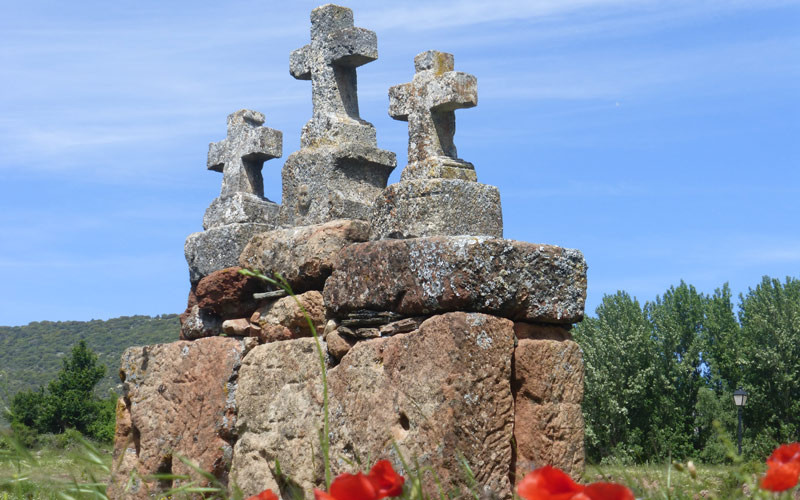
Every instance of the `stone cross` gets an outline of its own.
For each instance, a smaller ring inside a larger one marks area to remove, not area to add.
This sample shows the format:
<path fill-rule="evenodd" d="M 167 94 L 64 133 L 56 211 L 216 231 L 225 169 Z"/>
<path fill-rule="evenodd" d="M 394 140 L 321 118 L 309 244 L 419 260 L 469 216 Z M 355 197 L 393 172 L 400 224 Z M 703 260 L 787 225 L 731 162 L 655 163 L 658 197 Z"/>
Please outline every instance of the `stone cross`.
<path fill-rule="evenodd" d="M 357 67 L 377 59 L 377 38 L 374 32 L 366 29 L 354 27 L 353 12 L 347 8 L 329 4 L 314 9 L 311 13 L 311 43 L 292 52 L 290 58 L 290 72 L 296 79 L 312 81 L 313 117 L 303 130 L 303 144 L 307 145 L 324 136 L 340 138 L 356 134 L 352 139 L 363 140 L 360 136 L 366 134 L 365 140 L 374 144 L 374 129 L 359 131 L 360 123 L 357 93 Z M 347 128 L 344 135 L 337 128 Z"/>
<path fill-rule="evenodd" d="M 433 177 L 453 177 L 444 170 L 466 170 L 463 175 L 455 174 L 456 177 L 474 180 L 474 169 L 471 164 L 458 159 L 453 139 L 455 132 L 455 110 L 477 106 L 477 78 L 472 75 L 454 71 L 454 59 L 452 54 L 435 51 L 428 51 L 417 55 L 414 60 L 416 73 L 411 82 L 391 87 L 389 91 L 390 102 L 389 113 L 392 118 L 409 122 L 408 168 L 403 173 L 404 177 L 428 178 Z"/>
<path fill-rule="evenodd" d="M 263 179 L 261 170 L 265 161 L 282 156 L 282 132 L 262 126 L 266 118 L 260 112 L 243 109 L 230 114 L 227 119 L 227 139 L 209 145 L 207 169 L 224 173 L 220 198 L 225 198 L 237 193 L 248 193 L 264 198 Z"/>

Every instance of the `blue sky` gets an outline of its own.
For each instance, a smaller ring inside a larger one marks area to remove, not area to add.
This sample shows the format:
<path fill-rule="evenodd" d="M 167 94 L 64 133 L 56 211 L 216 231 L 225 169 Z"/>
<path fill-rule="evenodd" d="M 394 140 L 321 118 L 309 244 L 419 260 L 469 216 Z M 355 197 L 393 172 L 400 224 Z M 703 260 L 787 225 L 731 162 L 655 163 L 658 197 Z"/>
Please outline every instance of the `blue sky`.
<path fill-rule="evenodd" d="M 379 146 L 397 153 L 399 166 L 389 180 L 395 183 L 406 160 L 407 124 L 388 117 L 387 87 L 411 80 L 414 54 L 431 49 L 454 53 L 456 69 L 479 77 L 479 106 L 456 112 L 458 156 L 475 164 L 480 181 L 500 187 L 507 238 L 581 249 L 589 265 L 588 313 L 592 314 L 604 294 L 624 289 L 644 302 L 684 279 L 706 293 L 728 281 L 736 294 L 755 286 L 763 275 L 800 277 L 800 2 L 772 0 L 677 0 L 427 1 L 421 2 L 348 1 L 358 26 L 377 31 L 380 58 L 358 70 L 361 116 L 376 125 Z M 300 129 L 311 115 L 310 83 L 289 76 L 288 53 L 309 41 L 309 12 L 317 2 L 170 2 L 128 1 L 36 2 L 5 2 L 0 30 L 0 325 L 16 325 L 38 320 L 82 320 L 183 311 L 189 284 L 182 243 L 188 234 L 200 230 L 204 210 L 220 190 L 221 174 L 205 170 L 208 143 L 225 137 L 225 116 L 242 107 L 265 113 L 266 125 L 284 131 L 284 157 L 264 164 L 265 190 L 269 199 L 280 201 L 280 170 L 287 155 L 299 148 Z"/>

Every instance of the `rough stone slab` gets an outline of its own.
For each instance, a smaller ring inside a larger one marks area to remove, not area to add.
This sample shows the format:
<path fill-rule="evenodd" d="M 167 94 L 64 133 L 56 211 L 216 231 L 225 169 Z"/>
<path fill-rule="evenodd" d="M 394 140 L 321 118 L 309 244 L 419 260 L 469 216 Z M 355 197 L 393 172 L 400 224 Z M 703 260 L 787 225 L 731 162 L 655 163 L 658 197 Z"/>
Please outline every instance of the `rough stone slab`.
<path fill-rule="evenodd" d="M 229 224 L 242 223 L 259 223 L 275 226 L 278 220 L 280 207 L 275 203 L 258 195 L 242 192 L 238 192 L 226 197 L 219 197 L 214 200 L 205 212 L 203 220 L 203 229 L 208 229 Z"/>
<path fill-rule="evenodd" d="M 287 280 L 296 293 L 314 289 L 321 290 L 327 278 L 332 271 L 333 259 L 341 249 L 353 243 L 367 241 L 370 229 L 366 222 L 358 220 L 336 220 L 324 224 L 275 230 L 255 235 L 244 249 L 238 262 L 243 268 L 256 269 L 269 276 L 279 273 Z"/>
<path fill-rule="evenodd" d="M 370 219 L 371 223 L 371 240 L 391 238 L 412 238 L 445 235 L 444 236 L 466 235 L 502 238 L 503 234 L 502 211 L 499 190 L 494 186 L 457 179 L 421 179 L 401 182 L 388 186 L 376 200 Z"/>
<path fill-rule="evenodd" d="M 347 470 L 346 460 L 365 457 L 390 459 L 398 470 L 403 469 L 392 445 L 394 441 L 407 460 L 417 459 L 423 467 L 431 467 L 439 477 L 445 490 L 456 489 L 465 497 L 469 496 L 458 456 L 466 458 L 480 485 L 495 498 L 511 498 L 509 472 L 513 411 L 510 383 L 510 357 L 513 347 L 513 329 L 511 321 L 483 314 L 455 312 L 433 317 L 425 321 L 417 331 L 388 338 L 356 343 L 329 374 L 329 386 L 333 397 L 331 406 L 332 454 L 338 460 L 333 464 L 337 472 Z M 425 474 L 429 495 L 436 496 L 432 474 Z"/>
<path fill-rule="evenodd" d="M 395 441 L 406 458 L 416 457 L 423 466 L 432 466 L 446 486 L 464 487 L 457 458 L 459 453 L 466 457 L 481 484 L 501 498 L 510 498 L 509 467 L 511 462 L 512 408 L 513 399 L 510 386 L 513 327 L 509 320 L 473 313 L 452 313 L 427 319 L 416 332 L 356 343 L 351 349 L 343 349 L 341 363 L 329 371 L 331 450 L 333 474 L 351 470 L 345 459 L 391 459 L 398 470 L 403 471 L 391 443 Z M 270 468 L 278 457 L 284 470 L 294 478 L 311 498 L 312 487 L 320 485 L 323 479 L 317 433 L 321 425 L 321 381 L 312 339 L 299 339 L 258 346 L 246 358 L 241 369 L 237 394 L 239 439 L 235 445 L 232 475 L 247 496 L 277 485 Z"/>
<path fill-rule="evenodd" d="M 227 482 L 235 431 L 235 399 L 239 366 L 250 342 L 220 337 L 213 337 L 190 342 L 184 341 L 128 349 L 123 353 L 120 372 L 123 383 L 123 403 L 118 406 L 118 420 L 109 493 L 112 498 L 144 499 L 178 485 L 164 482 L 146 482 L 141 478 L 158 472 L 189 475 L 199 480 L 198 475 L 183 464 L 176 456 L 181 455 L 195 462 L 201 469 L 213 473 L 223 484 Z M 129 491 L 121 490 L 132 474 L 136 476 Z"/>
<path fill-rule="evenodd" d="M 194 304 L 189 306 L 185 312 L 181 315 L 181 329 L 180 340 L 192 340 L 219 335 L 222 331 L 222 324 L 223 320 L 217 315 Z"/>
<path fill-rule="evenodd" d="M 185 256 L 189 267 L 190 281 L 194 287 L 202 278 L 209 275 L 215 271 L 238 265 L 240 255 L 252 236 L 256 234 L 274 229 L 274 225 L 252 223 L 250 224 L 233 224 L 212 228 L 206 231 L 191 234 L 187 237 L 184 248 Z"/>
<path fill-rule="evenodd" d="M 396 166 L 396 159 L 394 153 L 357 143 L 348 143 L 336 146 L 324 146 L 302 149 L 291 154 L 285 163 L 282 171 L 283 195 L 280 216 L 281 225 L 296 226 L 322 223 L 337 219 L 368 219 L 375 200 L 387 185 L 389 175 Z"/>
<path fill-rule="evenodd" d="M 459 236 L 394 240 L 383 240 L 349 245 L 338 254 L 331 277 L 326 282 L 323 294 L 330 315 L 340 318 L 356 310 L 392 311 L 407 316 L 429 315 L 452 311 L 468 311 L 483 312 L 519 321 L 569 324 L 582 320 L 586 293 L 586 265 L 581 251 L 551 246 L 501 239 Z"/>
<path fill-rule="evenodd" d="M 516 480 L 518 481 L 530 470 L 550 464 L 562 469 L 576 480 L 580 479 L 583 474 L 585 466 L 584 447 L 584 422 L 580 403 L 555 403 L 537 404 L 531 399 L 517 397 L 515 401 L 515 424 L 514 436 L 516 444 Z"/>
<path fill-rule="evenodd" d="M 308 498 L 312 498 L 313 488 L 319 486 L 324 475 L 320 453 L 318 432 L 322 425 L 322 388 L 319 363 L 312 337 L 265 344 L 255 347 L 244 360 L 239 375 L 239 387 L 236 395 L 238 408 L 237 425 L 239 436 L 234 448 L 231 476 L 247 497 L 269 488 L 278 493 L 279 485 L 272 472 L 276 459 L 280 461 L 282 470 L 302 487 Z"/>

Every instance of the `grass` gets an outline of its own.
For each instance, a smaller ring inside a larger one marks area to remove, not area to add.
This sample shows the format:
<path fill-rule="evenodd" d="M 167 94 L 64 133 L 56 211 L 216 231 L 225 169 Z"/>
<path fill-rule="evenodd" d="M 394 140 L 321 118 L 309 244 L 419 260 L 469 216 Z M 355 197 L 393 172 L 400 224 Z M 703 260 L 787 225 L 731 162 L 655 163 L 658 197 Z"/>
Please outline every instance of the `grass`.
<path fill-rule="evenodd" d="M 637 499 L 649 500 L 716 499 L 741 498 L 751 491 L 765 469 L 765 465 L 752 463 L 743 465 L 696 465 L 692 473 L 686 463 L 669 466 L 667 464 L 626 466 L 622 465 L 588 465 L 583 478 L 584 483 L 601 481 L 621 483 L 629 487 L 634 493 Z"/>
<path fill-rule="evenodd" d="M 17 446 L 9 439 L 3 439 L 4 445 L 0 446 L 0 500 L 34 499 L 51 500 L 65 500 L 65 496 L 75 496 L 73 490 L 77 484 L 99 483 L 107 481 L 109 476 L 108 471 L 111 465 L 111 444 L 90 443 L 79 439 L 64 443 L 64 447 L 56 446 L 53 442 L 38 446 L 28 450 Z"/>

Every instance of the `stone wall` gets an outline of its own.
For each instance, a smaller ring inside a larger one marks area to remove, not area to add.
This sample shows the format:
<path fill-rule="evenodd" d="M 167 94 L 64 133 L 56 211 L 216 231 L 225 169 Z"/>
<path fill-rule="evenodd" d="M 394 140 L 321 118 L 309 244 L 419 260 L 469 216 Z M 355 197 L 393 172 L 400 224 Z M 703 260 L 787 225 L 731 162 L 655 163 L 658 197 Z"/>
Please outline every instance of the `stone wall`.
<path fill-rule="evenodd" d="M 178 457 L 187 458 L 228 486 L 251 496 L 266 488 L 286 492 L 289 483 L 276 475 L 275 462 L 312 499 L 312 489 L 325 483 L 320 450 L 323 386 L 313 327 L 320 334 L 330 402 L 330 459 L 334 475 L 387 458 L 404 474 L 403 462 L 423 466 L 428 492 L 435 495 L 436 480 L 449 494 L 468 495 L 467 466 L 477 480 L 482 497 L 511 499 L 514 482 L 529 469 L 551 463 L 578 478 L 583 472 L 583 368 L 580 350 L 568 330 L 583 317 L 586 288 L 586 264 L 580 251 L 504 239 L 499 190 L 478 182 L 474 165 L 456 156 L 454 111 L 477 105 L 477 78 L 454 70 L 454 56 L 430 50 L 416 56 L 413 81 L 390 88 L 390 115 L 409 124 L 409 161 L 398 184 L 385 185 L 395 161 L 394 153 L 378 149 L 373 126 L 357 116 L 356 67 L 377 59 L 377 39 L 371 31 L 354 27 L 352 10 L 328 4 L 312 11 L 312 42 L 291 54 L 290 71 L 296 79 L 311 80 L 314 113 L 303 130 L 302 147 L 283 165 L 283 205 L 264 199 L 260 170 L 262 162 L 282 155 L 281 133 L 265 127 L 263 114 L 245 109 L 228 116 L 228 138 L 209 147 L 208 169 L 223 172 L 223 190 L 206 212 L 203 232 L 188 236 L 185 250 L 190 272 L 190 292 L 178 342 L 130 349 L 124 354 L 121 375 L 125 392 L 119 403 L 111 498 L 146 498 L 178 485 L 147 478 L 152 473 L 193 474 Z M 269 283 L 238 273 L 243 268 L 283 277 L 297 294 L 297 300 Z"/>

